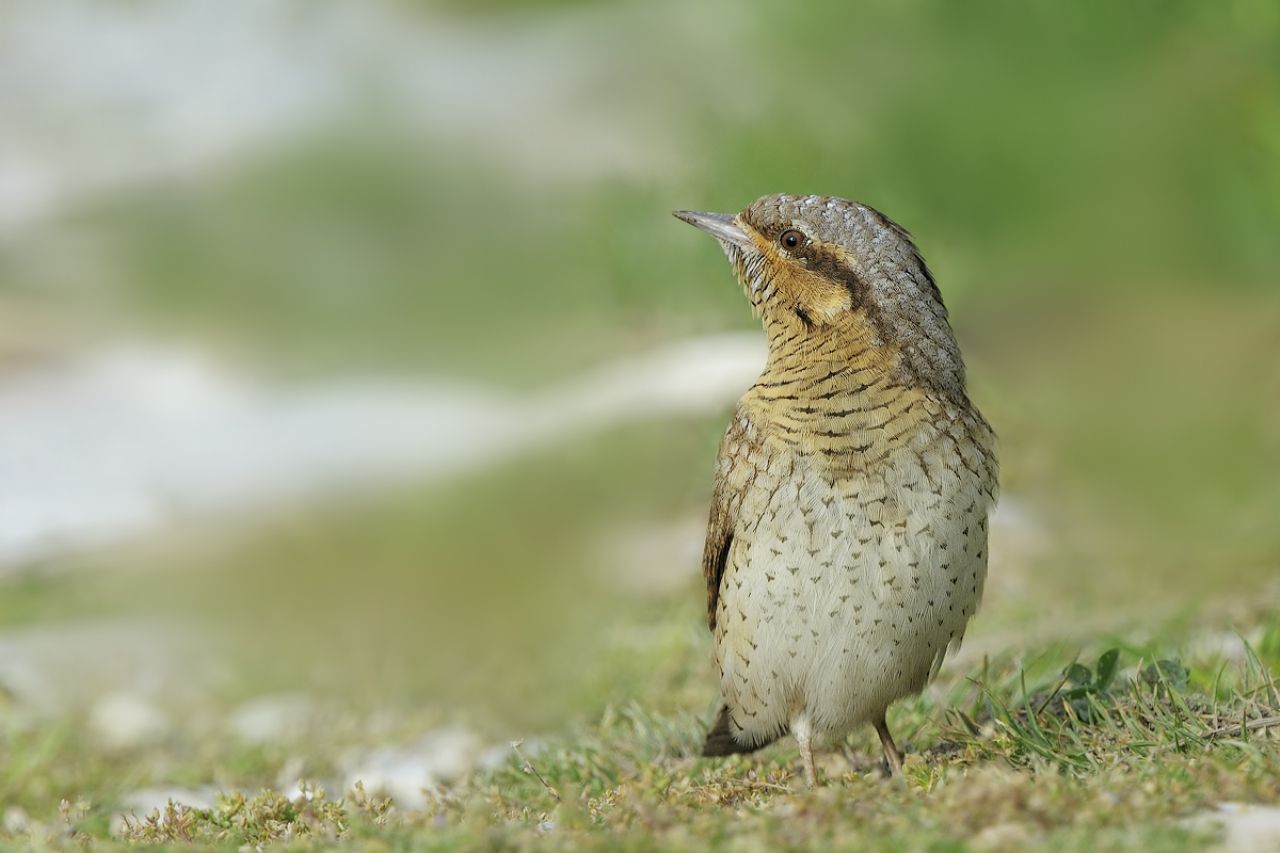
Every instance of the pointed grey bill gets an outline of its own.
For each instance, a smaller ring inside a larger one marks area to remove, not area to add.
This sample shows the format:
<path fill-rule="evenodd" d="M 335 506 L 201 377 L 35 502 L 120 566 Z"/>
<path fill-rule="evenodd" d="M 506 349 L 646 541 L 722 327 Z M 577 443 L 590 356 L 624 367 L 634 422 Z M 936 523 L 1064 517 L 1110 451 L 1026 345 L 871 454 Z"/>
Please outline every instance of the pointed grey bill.
<path fill-rule="evenodd" d="M 705 231 L 723 242 L 746 248 L 750 246 L 751 242 L 747 234 L 737 223 L 735 215 L 729 214 L 681 210 L 672 212 L 675 217 Z"/>

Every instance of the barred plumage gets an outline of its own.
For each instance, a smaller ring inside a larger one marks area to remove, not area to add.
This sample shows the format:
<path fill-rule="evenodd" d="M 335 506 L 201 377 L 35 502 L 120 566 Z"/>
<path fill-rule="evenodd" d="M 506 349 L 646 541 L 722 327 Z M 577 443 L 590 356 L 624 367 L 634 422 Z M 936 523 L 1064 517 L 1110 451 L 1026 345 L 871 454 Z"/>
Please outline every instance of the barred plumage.
<path fill-rule="evenodd" d="M 724 706 L 708 737 L 705 754 L 752 750 L 789 732 L 797 736 L 810 783 L 815 777 L 810 738 L 843 735 L 868 721 L 878 728 L 891 770 L 901 763 L 883 718 L 890 703 L 921 690 L 959 640 L 980 602 L 986 571 L 987 516 L 996 498 L 997 473 L 993 432 L 966 395 L 963 364 L 937 286 L 907 232 L 874 209 L 842 198 L 764 196 L 737 215 L 676 213 L 719 238 L 769 336 L 766 370 L 739 402 L 720 450 L 704 560 L 708 606 Z"/>

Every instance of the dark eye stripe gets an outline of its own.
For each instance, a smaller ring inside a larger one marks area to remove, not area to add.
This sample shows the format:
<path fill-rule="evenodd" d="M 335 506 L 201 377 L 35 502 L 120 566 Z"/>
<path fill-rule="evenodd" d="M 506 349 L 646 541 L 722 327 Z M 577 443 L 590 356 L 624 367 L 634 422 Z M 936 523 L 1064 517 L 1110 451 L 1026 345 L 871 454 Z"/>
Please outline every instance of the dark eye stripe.
<path fill-rule="evenodd" d="M 857 308 L 867 302 L 867 287 L 855 270 L 842 261 L 836 253 L 822 244 L 817 244 L 806 248 L 801 255 L 807 259 L 810 269 L 831 281 L 844 285 L 850 294 L 852 305 Z"/>

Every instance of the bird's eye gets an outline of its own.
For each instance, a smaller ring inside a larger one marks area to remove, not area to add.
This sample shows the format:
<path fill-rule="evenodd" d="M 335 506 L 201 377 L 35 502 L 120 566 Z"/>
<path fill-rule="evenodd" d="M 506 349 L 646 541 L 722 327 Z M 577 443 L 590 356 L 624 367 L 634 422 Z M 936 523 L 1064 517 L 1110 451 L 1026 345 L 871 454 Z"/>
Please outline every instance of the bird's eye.
<path fill-rule="evenodd" d="M 787 249 L 793 250 L 803 245 L 807 242 L 807 238 L 799 231 L 795 229 L 789 229 L 782 232 L 779 237 L 779 244 L 783 247 Z"/>

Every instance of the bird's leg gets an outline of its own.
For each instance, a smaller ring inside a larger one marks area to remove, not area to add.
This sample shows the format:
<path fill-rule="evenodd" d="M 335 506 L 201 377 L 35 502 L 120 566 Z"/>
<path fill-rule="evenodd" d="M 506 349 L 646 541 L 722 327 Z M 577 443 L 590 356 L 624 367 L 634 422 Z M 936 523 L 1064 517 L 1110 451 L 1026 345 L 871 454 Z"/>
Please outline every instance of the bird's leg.
<path fill-rule="evenodd" d="M 885 760 L 891 775 L 901 777 L 903 756 L 896 746 L 890 732 L 883 713 L 875 724 L 875 728 L 882 744 Z"/>
<path fill-rule="evenodd" d="M 801 717 L 792 723 L 792 730 L 798 744 L 805 777 L 808 787 L 812 789 L 817 787 L 817 773 L 812 751 L 810 726 L 807 718 Z"/>

